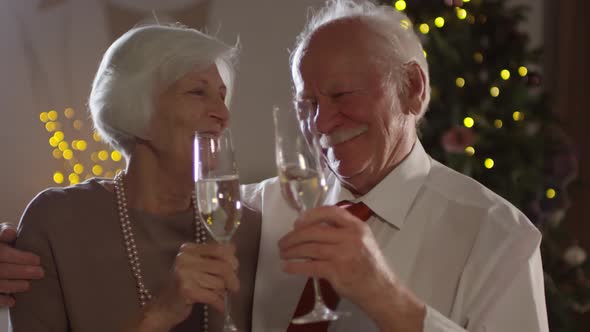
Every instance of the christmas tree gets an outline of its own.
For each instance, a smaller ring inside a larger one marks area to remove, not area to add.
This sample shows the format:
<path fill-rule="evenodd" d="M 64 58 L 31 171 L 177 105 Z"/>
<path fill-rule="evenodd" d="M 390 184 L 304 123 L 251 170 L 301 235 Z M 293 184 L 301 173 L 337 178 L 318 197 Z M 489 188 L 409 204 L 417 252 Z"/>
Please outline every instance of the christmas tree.
<path fill-rule="evenodd" d="M 551 331 L 575 331 L 576 315 L 589 310 L 590 281 L 587 276 L 586 254 L 560 225 L 568 207 L 567 186 L 575 177 L 577 164 L 574 147 L 560 128 L 555 111 L 543 89 L 541 69 L 542 51 L 528 48 L 528 35 L 519 30 L 521 22 L 526 19 L 527 7 L 508 7 L 505 0 L 481 0 L 409 1 L 382 2 L 404 12 L 412 19 L 401 23 L 414 30 L 421 36 L 429 65 L 432 90 L 430 107 L 420 127 L 421 141 L 432 157 L 459 171 L 472 177 L 508 200 L 524 212 L 544 235 L 541 247 L 545 272 L 546 297 Z"/>

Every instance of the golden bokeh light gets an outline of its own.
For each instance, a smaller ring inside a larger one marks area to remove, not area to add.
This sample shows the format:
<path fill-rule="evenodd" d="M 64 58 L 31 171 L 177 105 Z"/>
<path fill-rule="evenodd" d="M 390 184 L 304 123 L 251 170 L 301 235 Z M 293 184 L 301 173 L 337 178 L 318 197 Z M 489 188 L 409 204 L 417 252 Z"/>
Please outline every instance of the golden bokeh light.
<path fill-rule="evenodd" d="M 79 175 L 83 173 L 84 171 L 84 166 L 80 163 L 78 163 L 74 165 L 73 169 L 75 173 Z"/>
<path fill-rule="evenodd" d="M 53 136 L 57 139 L 58 142 L 64 141 L 63 140 L 65 137 L 64 133 L 61 131 L 56 131 Z"/>
<path fill-rule="evenodd" d="M 76 130 L 80 130 L 83 126 L 83 122 L 80 120 L 76 120 L 73 122 L 73 126 Z"/>
<path fill-rule="evenodd" d="M 484 164 L 485 168 L 489 169 L 493 168 L 495 164 L 493 159 L 489 158 L 486 158 L 484 162 Z"/>
<path fill-rule="evenodd" d="M 109 155 L 107 151 L 106 150 L 102 150 L 98 152 L 98 159 L 102 161 L 106 161 L 109 157 Z"/>
<path fill-rule="evenodd" d="M 122 159 L 122 155 L 119 151 L 115 150 L 111 152 L 111 159 L 116 162 L 120 161 Z"/>
<path fill-rule="evenodd" d="M 48 132 L 52 132 L 56 130 L 57 128 L 57 126 L 55 122 L 52 122 L 50 121 L 45 124 L 45 127 Z"/>
<path fill-rule="evenodd" d="M 73 108 L 69 107 L 64 110 L 64 116 L 65 114 L 66 118 L 71 119 L 74 117 L 75 113 Z"/>
<path fill-rule="evenodd" d="M 494 127 L 499 129 L 503 127 L 503 123 L 502 120 L 498 119 L 494 120 Z"/>
<path fill-rule="evenodd" d="M 46 123 L 48 120 L 49 122 L 48 113 L 49 112 L 42 112 L 39 117 L 41 122 Z"/>
<path fill-rule="evenodd" d="M 67 149 L 63 151 L 63 158 L 67 160 L 71 160 L 73 157 L 73 151 L 69 149 Z"/>
<path fill-rule="evenodd" d="M 434 23 L 436 27 L 441 28 L 444 26 L 445 22 L 444 18 L 442 17 L 437 17 L 436 19 L 435 17 Z"/>
<path fill-rule="evenodd" d="M 556 190 L 552 188 L 548 188 L 546 191 L 546 196 L 548 199 L 552 199 L 555 198 L 556 194 Z"/>
<path fill-rule="evenodd" d="M 55 172 L 53 175 L 53 181 L 57 184 L 62 184 L 64 180 L 64 176 L 63 173 L 59 172 Z"/>
<path fill-rule="evenodd" d="M 63 152 L 64 151 L 69 148 L 69 146 L 67 142 L 66 141 L 63 141 L 59 142 L 58 146 L 59 150 Z"/>
<path fill-rule="evenodd" d="M 61 159 L 62 157 L 62 153 L 59 149 L 55 148 L 57 149 L 53 149 L 52 154 L 52 156 L 56 159 Z"/>
<path fill-rule="evenodd" d="M 71 185 L 79 183 L 79 175 L 74 173 L 70 173 L 72 174 L 69 174 L 68 179 L 69 180 Z"/>
<path fill-rule="evenodd" d="M 50 110 L 47 115 L 48 115 L 48 119 L 52 121 L 56 121 L 58 119 L 58 115 L 57 111 L 53 110 Z"/>
<path fill-rule="evenodd" d="M 85 151 L 87 148 L 87 142 L 84 140 L 78 140 L 76 146 L 79 151 Z"/>
<path fill-rule="evenodd" d="M 464 126 L 468 128 L 472 128 L 473 127 L 475 122 L 473 118 L 471 117 L 465 117 L 463 121 Z"/>
<path fill-rule="evenodd" d="M 59 142 L 56 138 L 52 136 L 53 137 L 49 138 L 49 143 L 53 148 L 54 146 L 54 148 L 58 146 Z"/>
<path fill-rule="evenodd" d="M 473 146 L 467 146 L 465 149 L 466 154 L 470 156 L 473 156 L 475 154 L 475 150 Z"/>
<path fill-rule="evenodd" d="M 99 176 L 103 174 L 103 170 L 102 166 L 98 165 L 94 165 L 92 168 L 92 172 L 95 176 Z"/>

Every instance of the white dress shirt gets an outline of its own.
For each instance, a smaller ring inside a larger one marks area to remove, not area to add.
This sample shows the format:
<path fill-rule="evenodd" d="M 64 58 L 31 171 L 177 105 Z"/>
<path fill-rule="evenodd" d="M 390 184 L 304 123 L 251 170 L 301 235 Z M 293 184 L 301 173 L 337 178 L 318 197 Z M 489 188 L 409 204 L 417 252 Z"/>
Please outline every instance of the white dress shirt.
<path fill-rule="evenodd" d="M 330 187 L 325 204 L 334 204 L 341 200 L 362 201 L 376 213 L 367 221 L 390 267 L 397 277 L 428 306 L 423 331 L 548 331 L 544 292 L 543 273 L 539 248 L 541 235 L 525 216 L 511 204 L 471 178 L 458 173 L 430 158 L 418 140 L 409 156 L 373 189 L 364 196 L 356 198 L 336 180 L 334 174 L 327 177 Z M 258 332 L 285 332 L 298 302 L 307 278 L 283 273 L 280 267 L 278 240 L 292 229 L 297 215 L 282 198 L 277 177 L 255 185 L 243 187 L 245 203 L 262 212 L 261 240 L 257 270 L 252 323 L 252 330 Z M 375 324 L 353 304 L 343 298 L 337 309 L 353 313 L 350 317 L 332 323 L 328 331 L 377 331 Z"/>

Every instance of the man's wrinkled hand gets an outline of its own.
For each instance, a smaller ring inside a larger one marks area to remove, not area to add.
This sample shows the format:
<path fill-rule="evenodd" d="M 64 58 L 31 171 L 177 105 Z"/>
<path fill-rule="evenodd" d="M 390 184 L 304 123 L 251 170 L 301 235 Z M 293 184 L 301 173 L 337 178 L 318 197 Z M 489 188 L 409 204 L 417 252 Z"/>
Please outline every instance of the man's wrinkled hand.
<path fill-rule="evenodd" d="M 11 294 L 27 291 L 30 287 L 30 281 L 42 278 L 44 276 L 44 272 L 40 264 L 40 257 L 31 253 L 18 250 L 12 247 L 17 235 L 15 227 L 11 224 L 7 223 L 0 223 L 0 307 L 11 307 L 15 305 L 15 301 Z"/>

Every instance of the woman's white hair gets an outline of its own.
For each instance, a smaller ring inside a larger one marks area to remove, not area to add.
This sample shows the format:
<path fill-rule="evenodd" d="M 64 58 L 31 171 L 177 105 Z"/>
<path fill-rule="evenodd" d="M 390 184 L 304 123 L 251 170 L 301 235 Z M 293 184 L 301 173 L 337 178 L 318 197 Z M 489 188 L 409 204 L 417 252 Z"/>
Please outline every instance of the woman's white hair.
<path fill-rule="evenodd" d="M 424 73 L 426 81 L 426 98 L 419 113 L 421 118 L 427 108 L 430 98 L 429 72 L 422 45 L 417 35 L 413 30 L 410 19 L 404 14 L 394 9 L 390 6 L 377 5 L 367 0 L 328 0 L 323 8 L 317 11 L 312 11 L 307 23 L 302 32 L 298 35 L 295 46 L 290 58 L 293 81 L 301 80 L 299 69 L 300 61 L 304 54 L 304 50 L 315 31 L 331 23 L 341 20 L 359 18 L 374 33 L 378 40 L 382 40 L 375 48 L 376 54 L 366 54 L 376 60 L 379 65 L 384 66 L 384 71 L 390 74 L 387 80 L 395 79 L 397 81 L 395 85 L 398 94 L 403 94 L 409 83 L 408 75 L 406 69 L 409 63 L 414 62 L 418 64 Z"/>
<path fill-rule="evenodd" d="M 88 102 L 95 128 L 105 141 L 129 157 L 138 139 L 148 139 L 146 131 L 154 109 L 155 97 L 173 83 L 191 71 L 205 69 L 215 64 L 227 89 L 226 106 L 230 103 L 234 80 L 234 60 L 237 53 L 237 47 L 229 46 L 214 38 L 197 30 L 179 26 L 149 25 L 131 29 L 115 41 L 104 54 L 95 77 Z"/>

